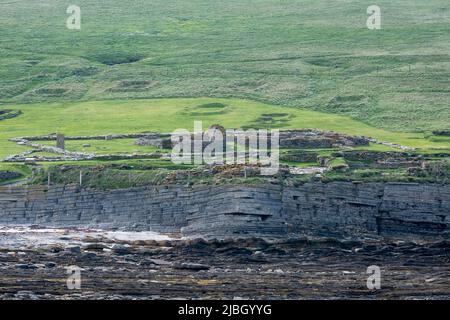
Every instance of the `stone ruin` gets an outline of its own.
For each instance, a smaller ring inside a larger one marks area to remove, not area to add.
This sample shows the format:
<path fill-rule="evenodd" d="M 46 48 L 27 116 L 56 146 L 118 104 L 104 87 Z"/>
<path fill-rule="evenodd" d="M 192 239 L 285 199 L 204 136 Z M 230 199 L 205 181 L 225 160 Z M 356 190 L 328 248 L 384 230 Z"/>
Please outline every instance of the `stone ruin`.
<path fill-rule="evenodd" d="M 57 142 L 57 148 L 64 150 L 65 150 L 65 136 L 62 134 L 57 134 L 56 140 Z"/>
<path fill-rule="evenodd" d="M 285 148 L 311 149 L 322 148 L 344 147 L 367 146 L 372 141 L 368 138 L 359 136 L 353 136 L 332 132 L 313 129 L 305 129 L 303 130 L 284 130 L 280 131 L 280 147 Z M 173 147 L 170 136 L 170 134 L 162 133 L 161 134 L 155 133 L 139 138 L 135 143 L 136 145 L 145 146 L 151 146 L 169 149 Z M 217 124 L 209 127 L 209 130 L 220 130 L 224 136 L 225 134 L 225 128 Z"/>
<path fill-rule="evenodd" d="M 391 169 L 421 167 L 427 162 L 423 155 L 409 152 L 378 151 L 356 150 L 351 150 L 349 151 L 342 151 L 332 154 L 334 156 L 343 157 L 350 166 L 355 169 L 365 167 L 380 169 Z"/>
<path fill-rule="evenodd" d="M 346 147 L 367 146 L 370 142 L 369 138 L 358 136 L 352 136 L 335 132 L 323 131 L 312 129 L 307 129 L 303 130 L 286 130 L 280 131 L 280 147 L 290 148 L 309 149 L 323 148 Z"/>
<path fill-rule="evenodd" d="M 103 140 L 126 139 L 135 139 L 135 145 L 144 146 L 151 146 L 161 149 L 170 150 L 173 146 L 170 133 L 146 132 L 144 133 L 99 135 L 89 136 L 65 136 L 61 134 L 54 134 L 14 138 L 9 139 L 10 141 L 33 148 L 20 154 L 8 157 L 3 161 L 10 162 L 37 162 L 96 160 L 142 159 L 159 158 L 166 158 L 168 154 L 161 151 L 145 154 L 140 153 L 126 154 L 112 154 L 102 155 L 86 152 L 72 152 L 65 149 L 65 141 L 74 140 Z M 328 167 L 320 158 L 318 154 L 313 150 L 308 151 L 308 149 L 350 148 L 360 146 L 367 146 L 371 143 L 377 143 L 401 149 L 402 153 L 394 152 L 386 154 L 373 165 L 379 168 L 414 167 L 419 167 L 422 163 L 421 159 L 404 157 L 398 158 L 399 154 L 410 152 L 411 148 L 360 136 L 354 136 L 328 131 L 323 131 L 315 129 L 302 129 L 298 130 L 280 130 L 280 148 L 289 149 L 280 154 L 280 159 L 284 161 L 303 162 L 318 162 L 320 166 L 312 168 L 315 173 L 319 167 Z M 368 151 L 362 151 L 366 161 L 375 155 L 382 157 L 382 153 L 376 153 Z M 216 124 L 209 127 L 209 130 L 219 130 L 224 134 L 227 130 L 222 126 Z M 56 146 L 44 145 L 39 141 L 56 141 Z M 206 137 L 203 141 L 203 149 L 210 144 Z M 34 154 L 40 152 L 56 154 L 54 156 Z M 296 174 L 304 172 L 298 168 Z M 349 161 L 347 152 L 344 158 Z M 270 138 L 267 142 L 270 149 Z M 224 153 L 226 147 L 224 142 Z"/>
<path fill-rule="evenodd" d="M 33 148 L 32 150 L 27 150 L 20 154 L 13 155 L 8 157 L 3 160 L 5 162 L 37 162 L 73 161 L 90 160 L 116 160 L 160 158 L 164 155 L 158 152 L 146 154 L 99 154 L 83 152 L 72 152 L 65 149 L 65 141 L 72 140 L 102 140 L 125 139 L 137 139 L 156 135 L 152 133 L 140 133 L 138 134 L 116 134 L 106 135 L 84 136 L 65 136 L 61 134 L 52 134 L 40 136 L 28 136 L 8 139 L 13 142 L 19 145 L 26 146 Z M 56 146 L 47 145 L 39 143 L 41 141 L 56 141 Z M 39 152 L 44 152 L 54 154 L 54 156 L 42 155 L 34 155 Z"/>
<path fill-rule="evenodd" d="M 162 149 L 168 149 L 172 148 L 172 144 L 170 136 L 170 134 L 154 133 L 139 138 L 135 141 L 135 145 L 142 146 L 151 146 Z"/>

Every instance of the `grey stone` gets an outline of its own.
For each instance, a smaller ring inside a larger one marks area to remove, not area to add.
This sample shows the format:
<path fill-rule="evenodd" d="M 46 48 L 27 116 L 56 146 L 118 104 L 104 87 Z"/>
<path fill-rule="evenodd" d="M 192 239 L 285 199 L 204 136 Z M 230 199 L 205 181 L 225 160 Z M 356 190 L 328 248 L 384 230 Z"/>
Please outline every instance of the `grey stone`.
<path fill-rule="evenodd" d="M 81 249 L 80 246 L 69 246 L 65 249 L 68 251 L 72 253 L 81 253 Z"/>
<path fill-rule="evenodd" d="M 183 262 L 181 263 L 176 263 L 172 266 L 176 269 L 193 270 L 195 271 L 206 270 L 210 269 L 210 266 L 202 264 L 194 263 Z"/>

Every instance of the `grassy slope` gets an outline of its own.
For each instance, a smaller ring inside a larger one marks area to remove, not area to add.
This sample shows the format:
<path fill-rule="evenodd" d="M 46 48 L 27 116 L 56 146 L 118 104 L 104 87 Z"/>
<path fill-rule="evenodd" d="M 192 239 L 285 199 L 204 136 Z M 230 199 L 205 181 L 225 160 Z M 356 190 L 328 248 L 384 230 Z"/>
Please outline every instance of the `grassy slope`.
<path fill-rule="evenodd" d="M 366 9 L 374 1 L 359 0 L 317 1 L 297 0 L 193 0 L 189 1 L 157 0 L 152 1 L 86 0 L 76 1 L 82 10 L 82 31 L 69 31 L 65 27 L 67 1 L 57 0 L 23 1 L 0 5 L 0 102 L 9 103 L 171 97 L 236 97 L 348 115 L 376 127 L 400 131 L 425 131 L 448 128 L 450 121 L 449 102 L 450 74 L 450 2 L 446 0 L 380 0 L 376 2 L 382 9 L 383 30 L 371 31 L 365 27 Z M 49 123 L 32 123 L 29 129 L 18 119 L 16 129 L 23 128 L 23 133 L 9 126 L 7 135 L 21 135 L 26 132 L 47 133 L 58 122 L 66 123 L 68 132 L 76 132 L 76 103 L 49 115 Z M 140 120 L 133 126 L 119 118 L 136 117 L 132 107 L 129 115 L 126 109 L 106 116 L 118 121 L 116 131 L 142 129 L 151 124 L 151 120 Z M 347 119 L 323 116 L 323 123 L 330 123 L 329 129 L 343 129 L 348 130 L 370 128 L 359 124 L 349 128 Z M 93 102 L 80 107 L 95 105 L 119 109 L 124 105 L 120 101 L 115 108 L 106 102 Z M 172 122 L 167 121 L 166 130 L 178 125 L 179 115 L 174 115 Z M 30 113 L 22 118 L 40 121 L 39 112 Z M 110 122 L 95 129 L 87 126 L 92 131 L 110 130 Z M 88 110 L 81 115 L 95 119 L 99 116 Z M 140 59 L 134 63 L 110 64 L 134 59 Z M 310 124 L 314 114 L 304 113 Z M 399 135 L 397 140 L 404 141 L 405 136 Z M 241 120 L 253 117 L 251 113 Z M 64 108 L 59 104 L 53 108 Z"/>
<path fill-rule="evenodd" d="M 237 128 L 245 126 L 256 127 L 301 128 L 315 128 L 338 131 L 354 135 L 364 135 L 405 145 L 422 148 L 450 148 L 450 139 L 439 142 L 432 142 L 424 138 L 423 134 L 417 133 L 401 133 L 378 129 L 344 116 L 328 114 L 298 108 L 275 106 L 251 101 L 235 99 L 221 99 L 199 98 L 195 99 L 176 99 L 95 101 L 72 103 L 50 103 L 19 105 L 8 105 L 8 108 L 19 109 L 24 113 L 17 118 L 0 121 L 0 158 L 26 149 L 6 140 L 9 138 L 30 135 L 38 135 L 61 132 L 67 135 L 80 135 L 122 133 L 132 133 L 150 131 L 170 132 L 178 128 L 184 128 L 193 131 L 193 120 L 203 120 L 204 130 L 211 124 L 218 123 L 228 128 Z M 280 115 L 274 118 L 285 122 L 268 123 L 260 120 L 263 114 Z M 216 108 L 204 107 L 204 104 L 219 102 L 225 107 Z M 124 148 L 123 141 L 112 147 L 111 151 L 119 151 Z M 81 143 L 69 141 L 68 146 L 72 145 L 76 146 Z M 132 140 L 124 141 L 132 147 Z"/>

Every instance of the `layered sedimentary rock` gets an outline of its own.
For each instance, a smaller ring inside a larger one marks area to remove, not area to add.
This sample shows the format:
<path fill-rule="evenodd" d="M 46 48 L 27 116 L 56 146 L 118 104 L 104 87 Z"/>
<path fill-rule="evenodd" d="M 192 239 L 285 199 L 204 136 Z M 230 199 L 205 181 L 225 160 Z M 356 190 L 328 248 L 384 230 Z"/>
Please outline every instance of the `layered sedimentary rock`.
<path fill-rule="evenodd" d="M 0 224 L 36 224 L 48 226 L 63 226 L 71 227 L 82 226 L 107 228 L 124 227 L 141 227 L 145 229 L 163 232 L 174 232 L 179 231 L 180 227 L 186 224 L 186 198 L 190 197 L 188 192 L 179 187 L 148 187 L 123 190 L 102 191 L 81 189 L 76 186 L 69 185 L 65 186 L 10 188 L 2 188 L 0 192 Z"/>
<path fill-rule="evenodd" d="M 318 183 L 309 183 L 298 187 L 285 189 L 283 193 L 283 208 L 291 232 L 326 235 L 377 234 L 376 218 L 379 213 L 379 208 L 383 200 L 383 194 L 384 188 L 382 184 L 370 183 L 365 184 L 343 183 L 332 183 L 328 184 Z"/>
<path fill-rule="evenodd" d="M 401 236 L 408 235 L 420 237 L 427 236 L 448 238 L 450 234 L 450 185 L 399 183 L 365 183 L 336 182 L 332 183 L 309 183 L 296 187 L 283 187 L 275 185 L 248 186 L 244 185 L 208 186 L 189 188 L 181 186 L 151 186 L 120 190 L 105 191 L 81 189 L 77 186 L 25 187 L 0 188 L 0 224 L 37 224 L 46 226 L 115 228 L 119 227 L 166 232 L 182 232 L 185 236 L 210 238 L 247 237 L 285 237 L 291 234 L 305 234 L 331 236 Z"/>
<path fill-rule="evenodd" d="M 449 233 L 450 215 L 450 186 L 414 184 L 388 184 L 385 186 L 383 200 L 380 206 L 377 225 L 379 233 L 386 234 L 398 233 L 407 234 L 412 232 L 429 235 Z"/>
<path fill-rule="evenodd" d="M 243 188 L 235 187 L 221 187 L 210 190 L 205 194 L 204 201 L 199 204 L 187 217 L 187 226 L 181 229 L 184 236 L 194 236 L 202 235 L 208 237 L 215 237 L 224 238 L 236 236 L 259 236 L 278 237 L 287 235 L 287 229 L 286 220 L 283 216 L 282 211 L 282 197 L 281 188 L 273 186 L 256 187 L 252 186 L 247 186 Z"/>

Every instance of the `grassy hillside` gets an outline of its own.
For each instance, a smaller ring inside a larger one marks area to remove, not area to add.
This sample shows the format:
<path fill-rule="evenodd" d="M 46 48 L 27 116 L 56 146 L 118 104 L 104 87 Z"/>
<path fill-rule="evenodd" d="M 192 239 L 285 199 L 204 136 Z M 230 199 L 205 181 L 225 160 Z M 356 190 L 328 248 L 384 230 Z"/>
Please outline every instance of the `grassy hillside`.
<path fill-rule="evenodd" d="M 69 135 L 83 135 L 129 133 L 136 133 L 148 131 L 170 132 L 178 128 L 184 128 L 192 131 L 194 120 L 203 120 L 204 130 L 210 125 L 218 123 L 228 128 L 316 128 L 372 137 L 381 140 L 419 148 L 450 148 L 450 138 L 443 137 L 435 141 L 421 133 L 401 133 L 375 128 L 345 116 L 327 114 L 300 108 L 276 106 L 262 103 L 236 99 L 223 99 L 198 98 L 190 99 L 113 100 L 82 102 L 48 103 L 17 105 L 8 105 L 12 109 L 21 110 L 22 114 L 16 118 L 0 121 L 0 158 L 26 150 L 26 148 L 7 141 L 8 138 L 35 135 L 44 135 L 59 132 Z M 108 141 L 108 152 L 132 151 L 134 139 Z M 77 141 L 68 141 L 68 148 L 78 149 L 83 142 Z M 146 147 L 144 151 L 151 152 L 150 147 Z M 101 150 L 94 151 L 101 154 Z"/>
<path fill-rule="evenodd" d="M 79 32 L 65 28 L 67 1 L 57 0 L 0 1 L 0 103 L 7 105 L 34 102 L 60 102 L 54 104 L 19 106 L 26 114 L 1 125 L 1 138 L 32 133 L 48 133 L 59 127 L 69 134 L 79 132 L 129 131 L 153 129 L 164 130 L 180 126 L 187 100 L 125 103 L 100 102 L 74 103 L 69 101 L 142 98 L 193 97 L 227 97 L 251 99 L 274 104 L 347 115 L 375 127 L 390 131 L 377 130 L 350 119 L 308 112 L 303 109 L 286 111 L 297 115 L 289 123 L 290 128 L 298 124 L 338 129 L 346 132 L 391 138 L 395 141 L 415 144 L 414 135 L 393 135 L 391 131 L 426 131 L 449 128 L 450 66 L 450 2 L 446 0 L 380 0 L 375 3 L 382 8 L 382 30 L 372 31 L 366 28 L 366 9 L 374 1 L 346 0 L 331 1 L 281 0 L 194 0 L 186 1 L 158 0 L 108 1 L 80 0 L 76 2 L 82 9 L 82 28 Z M 254 103 L 245 102 L 248 112 L 232 110 L 220 119 L 224 124 L 236 125 L 236 115 L 243 124 L 256 120 L 256 108 L 272 113 L 273 108 Z M 2 143 L 1 154 L 8 153 L 18 147 Z M 106 108 L 109 114 L 98 114 Z M 429 142 L 418 140 L 419 145 Z M 106 117 L 112 121 L 101 122 Z M 140 116 L 138 111 L 147 111 Z"/>

